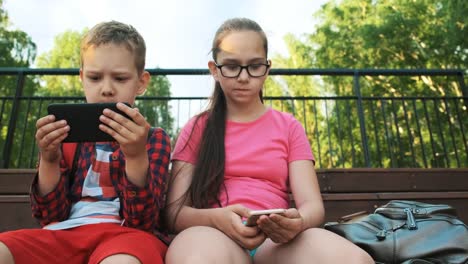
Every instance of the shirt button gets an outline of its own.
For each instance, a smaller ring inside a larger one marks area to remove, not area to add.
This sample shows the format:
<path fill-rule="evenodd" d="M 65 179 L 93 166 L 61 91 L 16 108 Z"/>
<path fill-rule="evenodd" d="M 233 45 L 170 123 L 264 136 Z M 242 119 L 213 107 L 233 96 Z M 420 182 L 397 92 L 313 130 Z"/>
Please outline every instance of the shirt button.
<path fill-rule="evenodd" d="M 112 155 L 112 160 L 114 160 L 114 161 L 118 159 L 118 156 L 116 155 Z"/>
<path fill-rule="evenodd" d="M 128 194 L 129 197 L 135 197 L 136 195 L 136 191 L 129 191 Z"/>

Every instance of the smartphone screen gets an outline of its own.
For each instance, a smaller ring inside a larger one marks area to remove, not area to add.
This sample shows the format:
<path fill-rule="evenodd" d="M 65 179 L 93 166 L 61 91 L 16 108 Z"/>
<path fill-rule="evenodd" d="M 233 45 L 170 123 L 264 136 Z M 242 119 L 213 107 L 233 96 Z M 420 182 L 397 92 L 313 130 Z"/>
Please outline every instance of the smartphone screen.
<path fill-rule="evenodd" d="M 113 137 L 104 132 L 99 129 L 101 122 L 99 118 L 102 114 L 104 109 L 108 108 L 128 118 L 130 118 L 124 113 L 116 108 L 116 103 L 78 103 L 74 104 L 58 103 L 48 105 L 48 113 L 54 115 L 57 120 L 66 120 L 70 128 L 67 138 L 65 138 L 63 142 L 93 142 L 116 141 Z"/>

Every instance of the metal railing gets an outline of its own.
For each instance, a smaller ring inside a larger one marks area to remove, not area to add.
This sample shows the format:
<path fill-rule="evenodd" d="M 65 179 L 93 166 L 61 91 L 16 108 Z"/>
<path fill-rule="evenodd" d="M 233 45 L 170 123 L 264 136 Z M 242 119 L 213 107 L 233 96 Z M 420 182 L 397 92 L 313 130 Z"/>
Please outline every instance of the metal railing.
<path fill-rule="evenodd" d="M 468 129 L 467 92 L 464 81 L 464 72 L 460 70 L 406 70 L 302 69 L 272 69 L 269 75 L 292 76 L 344 76 L 352 78 L 353 94 L 344 96 L 264 96 L 264 102 L 276 109 L 292 113 L 304 126 L 312 147 L 319 168 L 336 167 L 420 167 L 428 168 L 439 167 L 468 167 L 468 154 L 467 135 Z M 0 96 L 0 145 L 1 149 L 0 168 L 33 168 L 37 160 L 37 147 L 34 141 L 35 123 L 38 118 L 46 114 L 46 105 L 55 102 L 84 102 L 84 97 L 45 96 L 25 95 L 24 88 L 28 76 L 37 75 L 78 75 L 78 69 L 46 69 L 0 68 L 0 77 L 7 76 L 15 79 L 14 94 Z M 453 78 L 451 82 L 457 84 L 461 95 L 454 96 L 363 96 L 361 89 L 361 78 L 368 76 L 443 76 Z M 154 121 L 154 124 L 169 130 L 174 143 L 177 132 L 187 119 L 201 110 L 206 103 L 206 97 L 166 97 L 144 96 L 137 98 L 137 102 L 145 106 L 142 111 L 153 111 L 155 105 L 168 109 L 174 120 L 173 124 Z M 150 75 L 208 75 L 208 69 L 149 69 Z M 168 117 L 157 120 L 170 120 Z"/>

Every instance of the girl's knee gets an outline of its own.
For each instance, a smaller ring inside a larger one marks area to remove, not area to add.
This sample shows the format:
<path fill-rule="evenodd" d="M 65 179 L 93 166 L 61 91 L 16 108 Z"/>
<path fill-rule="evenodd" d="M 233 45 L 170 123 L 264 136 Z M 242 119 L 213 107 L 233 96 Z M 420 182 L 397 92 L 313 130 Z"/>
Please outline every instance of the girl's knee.
<path fill-rule="evenodd" d="M 249 263 L 250 258 L 247 253 L 247 251 L 243 249 L 236 243 L 222 232 L 216 229 L 208 227 L 198 226 L 186 229 L 177 235 L 171 243 L 167 252 L 165 261 L 169 264 L 176 263 L 231 263 Z"/>

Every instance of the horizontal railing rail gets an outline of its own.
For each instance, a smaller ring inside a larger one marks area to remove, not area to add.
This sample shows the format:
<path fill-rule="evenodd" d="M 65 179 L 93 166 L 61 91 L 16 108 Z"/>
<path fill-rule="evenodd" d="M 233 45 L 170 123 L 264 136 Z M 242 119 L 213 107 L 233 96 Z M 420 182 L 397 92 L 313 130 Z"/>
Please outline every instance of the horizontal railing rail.
<path fill-rule="evenodd" d="M 264 102 L 274 108 L 291 113 L 303 124 L 320 168 L 386 167 L 391 168 L 405 167 L 428 168 L 461 168 L 468 167 L 468 155 L 467 134 L 468 130 L 467 93 L 464 81 L 465 76 L 463 70 L 402 70 L 368 69 L 272 69 L 270 75 L 289 76 L 299 75 L 348 76 L 352 78 L 353 94 L 344 96 L 264 96 Z M 34 75 L 78 75 L 79 69 L 52 69 L 0 68 L 0 76 L 16 77 L 16 84 L 10 88 L 15 92 L 0 96 L 0 168 L 33 168 L 37 161 L 37 148 L 34 138 L 36 120 L 47 113 L 47 105 L 56 102 L 84 102 L 84 97 L 70 96 L 42 96 L 31 94 L 25 95 L 23 91 L 27 76 Z M 430 96 L 374 96 L 362 95 L 360 79 L 366 76 L 437 76 L 450 77 L 460 91 L 458 95 Z M 154 119 L 152 124 L 169 130 L 174 142 L 178 131 L 188 118 L 201 111 L 207 103 L 207 97 L 171 97 L 143 96 L 136 99 L 143 114 L 150 114 L 156 106 L 169 109 L 174 122 L 169 122 L 170 118 Z M 207 69 L 147 69 L 153 75 L 205 75 L 209 73 Z"/>

